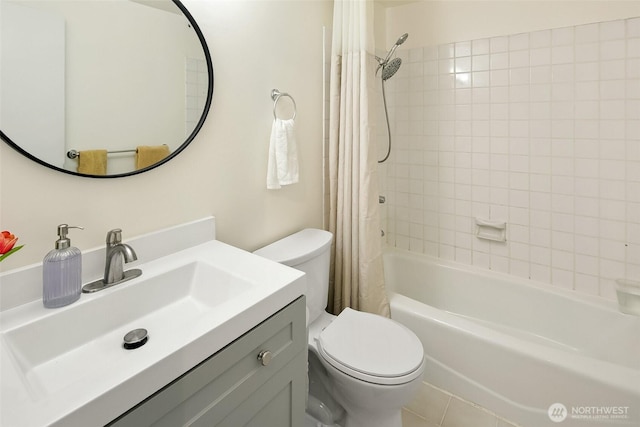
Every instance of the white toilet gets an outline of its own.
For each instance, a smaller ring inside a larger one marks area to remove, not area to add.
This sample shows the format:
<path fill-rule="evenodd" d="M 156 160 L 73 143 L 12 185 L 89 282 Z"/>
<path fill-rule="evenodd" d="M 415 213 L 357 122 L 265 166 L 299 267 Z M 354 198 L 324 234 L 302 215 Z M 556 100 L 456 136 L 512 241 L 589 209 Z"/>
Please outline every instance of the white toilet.
<path fill-rule="evenodd" d="M 257 250 L 256 254 L 306 272 L 309 343 L 309 373 L 310 389 L 308 407 L 309 418 L 315 420 L 314 427 L 334 426 L 351 427 L 401 427 L 401 408 L 412 399 L 421 381 L 424 368 L 424 356 L 422 344 L 415 334 L 404 326 L 388 318 L 346 308 L 338 317 L 327 313 L 330 252 L 332 233 L 316 229 L 306 229 Z"/>

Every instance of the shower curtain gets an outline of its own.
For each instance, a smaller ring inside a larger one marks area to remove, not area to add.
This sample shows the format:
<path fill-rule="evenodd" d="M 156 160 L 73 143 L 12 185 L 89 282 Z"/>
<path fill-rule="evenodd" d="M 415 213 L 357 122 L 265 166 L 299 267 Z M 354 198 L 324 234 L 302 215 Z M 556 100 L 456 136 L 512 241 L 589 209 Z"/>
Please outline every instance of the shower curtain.
<path fill-rule="evenodd" d="M 375 62 L 373 35 L 373 2 L 369 0 L 335 0 L 334 5 L 330 93 L 330 129 L 328 162 L 330 197 L 329 229 L 334 235 L 330 281 L 329 310 L 337 314 L 347 307 L 389 317 L 389 306 L 384 285 L 378 200 L 377 151 L 374 139 L 374 113 L 370 105 L 376 92 Z"/>

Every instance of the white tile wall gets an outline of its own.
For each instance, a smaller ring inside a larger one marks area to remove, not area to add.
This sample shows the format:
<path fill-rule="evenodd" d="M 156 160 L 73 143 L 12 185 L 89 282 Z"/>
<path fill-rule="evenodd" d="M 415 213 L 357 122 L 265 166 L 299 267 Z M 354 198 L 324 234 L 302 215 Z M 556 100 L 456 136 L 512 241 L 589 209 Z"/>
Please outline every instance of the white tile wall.
<path fill-rule="evenodd" d="M 206 103 L 208 84 L 208 71 L 205 59 L 191 58 L 185 58 L 185 71 L 186 75 L 185 82 L 185 136 L 189 136 L 195 128 L 202 115 L 203 110 Z"/>
<path fill-rule="evenodd" d="M 640 280 L 640 17 L 406 50 L 397 50 L 404 63 L 399 72 L 386 83 L 394 144 L 389 162 L 383 166 L 383 192 L 387 198 L 385 231 L 388 244 L 544 282 L 614 300 L 613 279 L 621 277 Z M 475 237 L 474 217 L 507 221 L 507 243 L 483 241 Z"/>

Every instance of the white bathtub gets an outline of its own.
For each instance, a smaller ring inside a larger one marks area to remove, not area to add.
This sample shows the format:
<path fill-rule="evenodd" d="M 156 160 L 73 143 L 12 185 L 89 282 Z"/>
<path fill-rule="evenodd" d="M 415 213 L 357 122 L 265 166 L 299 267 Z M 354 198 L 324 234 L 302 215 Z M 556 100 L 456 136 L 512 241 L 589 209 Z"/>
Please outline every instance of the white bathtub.
<path fill-rule="evenodd" d="M 385 275 L 390 301 L 392 318 L 408 326 L 420 337 L 425 349 L 426 358 L 425 381 L 493 411 L 499 415 L 526 427 L 557 426 L 640 426 L 640 317 L 619 313 L 616 304 L 512 277 L 401 250 L 391 249 L 384 254 Z"/>

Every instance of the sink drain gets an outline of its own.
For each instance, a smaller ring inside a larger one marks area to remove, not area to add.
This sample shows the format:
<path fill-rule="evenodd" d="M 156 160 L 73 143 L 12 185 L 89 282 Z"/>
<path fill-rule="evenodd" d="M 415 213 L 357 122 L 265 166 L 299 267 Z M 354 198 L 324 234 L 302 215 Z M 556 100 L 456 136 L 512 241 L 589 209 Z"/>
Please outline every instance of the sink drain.
<path fill-rule="evenodd" d="M 145 344 L 148 340 L 148 330 L 141 328 L 135 329 L 129 332 L 124 336 L 124 340 L 123 347 L 128 350 L 135 349 Z"/>

